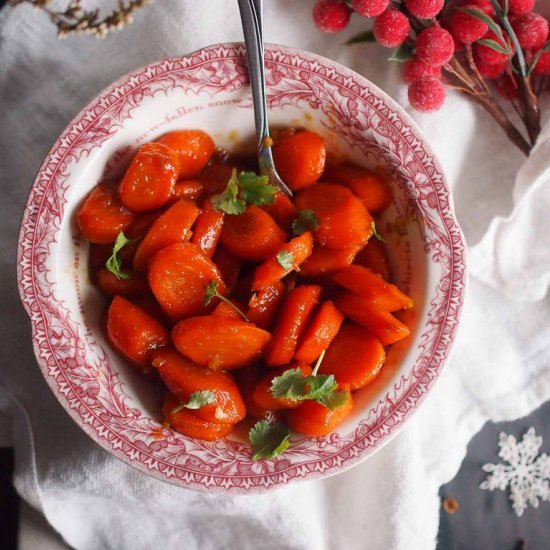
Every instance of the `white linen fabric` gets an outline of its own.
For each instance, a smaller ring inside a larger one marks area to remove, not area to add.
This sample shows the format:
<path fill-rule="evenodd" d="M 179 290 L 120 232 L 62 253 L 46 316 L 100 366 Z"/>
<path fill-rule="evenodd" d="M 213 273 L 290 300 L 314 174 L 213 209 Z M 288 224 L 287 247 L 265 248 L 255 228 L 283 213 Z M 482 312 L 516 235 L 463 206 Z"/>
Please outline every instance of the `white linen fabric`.
<path fill-rule="evenodd" d="M 387 52 L 374 44 L 345 47 L 342 42 L 366 24 L 356 16 L 350 28 L 340 35 L 326 35 L 314 29 L 310 16 L 312 1 L 266 0 L 266 40 L 316 52 L 351 67 L 384 89 L 411 112 L 438 156 L 454 192 L 457 215 L 472 251 L 470 258 L 471 279 L 454 356 L 424 404 L 400 434 L 372 458 L 349 471 L 329 479 L 296 483 L 265 495 L 233 496 L 214 495 L 177 488 L 142 474 L 114 458 L 87 437 L 56 402 L 37 367 L 31 350 L 29 326 L 16 294 L 15 251 L 20 215 L 29 186 L 47 151 L 68 122 L 102 88 L 125 73 L 160 58 L 183 54 L 214 42 L 242 40 L 236 1 L 157 0 L 155 4 L 138 12 L 133 24 L 101 41 L 83 35 L 60 41 L 44 15 L 25 6 L 0 12 L 0 86 L 2 102 L 0 137 L 2 196 L 0 222 L 1 284 L 0 411 L 11 418 L 12 441 L 16 449 L 16 486 L 21 496 L 42 513 L 69 545 L 79 549 L 201 548 L 386 549 L 424 550 L 435 547 L 439 513 L 438 488 L 456 474 L 471 438 L 488 419 L 498 421 L 523 416 L 550 397 L 550 304 L 545 292 L 549 281 L 550 203 L 549 141 L 545 138 L 527 161 L 516 151 L 490 117 L 463 97 L 450 92 L 443 110 L 428 117 L 410 111 L 397 66 L 386 62 Z"/>

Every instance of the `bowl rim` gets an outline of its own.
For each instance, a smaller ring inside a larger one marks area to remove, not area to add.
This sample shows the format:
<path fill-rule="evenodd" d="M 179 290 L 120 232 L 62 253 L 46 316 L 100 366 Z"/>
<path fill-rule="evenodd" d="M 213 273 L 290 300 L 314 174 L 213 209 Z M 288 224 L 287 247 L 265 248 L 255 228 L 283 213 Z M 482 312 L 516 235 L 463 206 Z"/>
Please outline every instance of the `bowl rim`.
<path fill-rule="evenodd" d="M 394 100 L 367 79 L 348 68 L 325 57 L 299 49 L 270 44 L 266 46 L 266 62 L 279 55 L 315 64 L 327 71 L 332 70 L 335 76 L 366 90 L 396 117 L 403 128 L 407 128 L 429 160 L 435 174 L 439 176 L 437 197 L 445 199 L 440 212 L 448 233 L 453 263 L 448 292 L 449 308 L 441 322 L 441 340 L 445 339 L 444 347 L 433 354 L 431 371 L 421 387 L 419 379 L 427 374 L 420 376 L 412 372 L 409 378 L 417 381 L 407 388 L 409 404 L 405 399 L 395 403 L 396 419 L 376 426 L 372 441 L 365 447 L 345 456 L 337 457 L 341 453 L 335 452 L 336 460 L 325 469 L 317 468 L 292 472 L 285 476 L 263 475 L 261 483 L 249 485 L 213 482 L 208 480 L 195 481 L 191 478 L 185 480 L 162 471 L 141 459 L 134 459 L 98 432 L 70 402 L 69 398 L 52 374 L 48 360 L 42 356 L 43 346 L 37 337 L 42 319 L 33 312 L 33 303 L 39 299 L 28 289 L 29 255 L 33 250 L 28 241 L 36 231 L 36 209 L 43 196 L 39 191 L 41 176 L 47 177 L 48 164 L 70 143 L 71 131 L 80 124 L 111 95 L 154 71 L 182 63 L 198 57 L 206 59 L 223 51 L 232 52 L 241 61 L 245 60 L 243 43 L 222 43 L 208 46 L 180 57 L 166 58 L 148 64 L 123 76 L 97 94 L 67 125 L 46 156 L 31 186 L 22 216 L 17 245 L 17 279 L 20 298 L 31 324 L 33 348 L 40 370 L 57 399 L 72 418 L 96 443 L 127 464 L 156 478 L 187 488 L 217 492 L 247 493 L 263 492 L 296 480 L 322 478 L 345 471 L 373 454 L 396 436 L 430 391 L 449 357 L 453 346 L 463 304 L 466 281 L 466 248 L 464 238 L 455 216 L 452 196 L 439 162 L 414 121 Z M 28 226 L 30 219 L 34 225 Z"/>

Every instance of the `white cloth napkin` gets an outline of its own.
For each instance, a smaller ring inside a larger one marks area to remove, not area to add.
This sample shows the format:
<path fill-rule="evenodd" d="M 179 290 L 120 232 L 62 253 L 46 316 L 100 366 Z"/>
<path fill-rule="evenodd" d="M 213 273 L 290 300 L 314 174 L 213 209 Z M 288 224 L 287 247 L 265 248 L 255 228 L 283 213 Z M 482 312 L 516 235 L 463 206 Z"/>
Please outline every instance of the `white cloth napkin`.
<path fill-rule="evenodd" d="M 33 176 L 52 143 L 76 112 L 103 87 L 126 72 L 164 56 L 176 56 L 211 43 L 242 39 L 236 1 L 218 0 L 203 2 L 161 0 L 138 13 L 134 24 L 100 42 L 85 36 L 59 41 L 44 15 L 25 6 L 1 11 L 0 89 L 3 110 L 0 137 L 2 195 L 0 221 L 1 283 L 0 410 L 11 418 L 17 465 L 15 479 L 18 492 L 41 512 L 70 545 L 79 549 L 201 548 L 386 549 L 424 550 L 435 547 L 439 510 L 438 487 L 456 475 L 468 442 L 487 420 L 513 419 L 526 414 L 550 397 L 550 300 L 545 297 L 550 271 L 547 251 L 550 240 L 549 141 L 544 140 L 528 162 L 510 144 L 490 117 L 461 96 L 450 93 L 442 111 L 425 117 L 412 112 L 439 157 L 454 190 L 457 213 L 469 244 L 474 246 L 470 261 L 472 276 L 454 356 L 431 394 L 403 432 L 371 459 L 345 473 L 329 479 L 297 483 L 265 495 L 226 496 L 192 492 L 149 478 L 115 459 L 90 440 L 64 412 L 47 387 L 33 359 L 27 323 L 16 294 L 14 258 L 20 212 Z M 266 0 L 266 40 L 314 51 L 340 62 L 367 76 L 406 106 L 406 92 L 398 76 L 399 68 L 386 62 L 387 52 L 375 45 L 343 46 L 345 38 L 365 27 L 358 17 L 342 35 L 325 35 L 313 28 L 310 1 Z"/>

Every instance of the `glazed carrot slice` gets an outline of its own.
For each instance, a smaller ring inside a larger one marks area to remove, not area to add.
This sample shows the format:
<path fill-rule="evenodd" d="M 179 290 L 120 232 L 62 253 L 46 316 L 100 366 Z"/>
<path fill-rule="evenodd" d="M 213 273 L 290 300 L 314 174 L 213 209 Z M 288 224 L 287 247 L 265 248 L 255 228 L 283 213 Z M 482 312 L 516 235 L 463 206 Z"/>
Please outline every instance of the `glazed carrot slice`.
<path fill-rule="evenodd" d="M 389 260 L 383 243 L 376 239 L 371 238 L 366 245 L 357 255 L 354 261 L 358 264 L 371 269 L 375 273 L 379 274 L 387 281 L 391 280 L 391 269 Z"/>
<path fill-rule="evenodd" d="M 189 240 L 191 233 L 191 227 L 199 214 L 199 210 L 194 203 L 188 200 L 182 199 L 174 204 L 155 221 L 144 238 L 140 243 L 133 259 L 133 268 L 137 271 L 145 271 L 149 261 L 155 254 L 164 248 L 172 244 Z"/>
<path fill-rule="evenodd" d="M 132 302 L 139 307 L 165 327 L 171 328 L 173 324 L 173 320 L 166 314 L 158 302 L 152 294 L 150 294 L 150 288 L 148 288 L 148 292 L 144 294 L 132 296 Z"/>
<path fill-rule="evenodd" d="M 132 361 L 143 368 L 144 372 L 148 369 L 152 353 L 158 348 L 165 346 L 169 343 L 169 333 L 161 324 L 136 305 L 117 295 L 113 300 L 109 308 L 107 322 L 107 335 L 115 348 Z"/>
<path fill-rule="evenodd" d="M 298 408 L 288 411 L 286 415 L 288 426 L 294 431 L 313 437 L 325 436 L 332 432 L 350 413 L 353 407 L 353 401 L 349 387 L 344 384 L 340 384 L 340 389 L 344 390 L 349 393 L 349 397 L 345 404 L 333 410 L 330 409 L 315 401 L 304 401 Z"/>
<path fill-rule="evenodd" d="M 202 184 L 207 194 L 216 194 L 224 191 L 233 173 L 234 166 L 230 164 L 217 162 L 212 162 L 199 174 L 198 179 Z"/>
<path fill-rule="evenodd" d="M 99 289 L 104 293 L 110 296 L 114 296 L 118 295 L 125 296 L 131 296 L 144 294 L 150 291 L 147 279 L 144 275 L 137 273 L 129 273 L 129 278 L 125 279 L 120 279 L 107 269 L 103 268 L 95 274 L 95 281 Z"/>
<path fill-rule="evenodd" d="M 290 292 L 281 306 L 273 331 L 273 339 L 265 354 L 266 365 L 274 366 L 289 364 L 293 356 L 299 339 L 304 330 L 311 313 L 318 302 L 321 294 L 321 287 L 316 285 L 302 285 Z"/>
<path fill-rule="evenodd" d="M 221 242 L 234 255 L 244 260 L 263 261 L 276 253 L 284 245 L 286 238 L 285 232 L 279 227 L 271 216 L 255 205 L 249 205 L 243 214 L 226 216 L 221 233 Z"/>
<path fill-rule="evenodd" d="M 302 264 L 300 274 L 304 277 L 316 277 L 334 273 L 339 271 L 352 264 L 357 253 L 358 247 L 354 246 L 340 249 L 335 249 L 319 246 L 315 246 L 310 257 Z"/>
<path fill-rule="evenodd" d="M 316 182 L 321 176 L 325 168 L 326 152 L 323 138 L 314 132 L 302 131 L 289 135 L 283 136 L 273 147 L 273 156 L 277 170 L 284 182 L 294 191 L 308 186 Z"/>
<path fill-rule="evenodd" d="M 224 212 L 215 211 L 210 201 L 205 201 L 202 205 L 202 211 L 197 220 L 193 229 L 193 234 L 191 242 L 199 247 L 207 257 L 211 258 L 214 253 L 220 237 L 224 220 Z"/>
<path fill-rule="evenodd" d="M 200 198 L 204 191 L 204 185 L 198 180 L 195 179 L 191 180 L 178 180 L 174 186 L 172 194 L 172 198 L 177 200 L 182 199 L 192 200 L 196 200 Z"/>
<path fill-rule="evenodd" d="M 124 207 L 120 201 L 113 186 L 106 184 L 100 184 L 92 189 L 77 213 L 77 221 L 81 232 L 84 237 L 93 243 L 102 244 L 107 244 L 114 243 L 118 234 L 122 231 L 126 230 L 135 220 L 135 215 Z"/>
<path fill-rule="evenodd" d="M 286 288 L 284 284 L 280 281 L 276 281 L 272 286 L 265 287 L 253 294 L 249 302 L 249 307 L 247 313 L 248 318 L 259 327 L 268 330 L 285 296 Z"/>
<path fill-rule="evenodd" d="M 304 332 L 297 350 L 294 356 L 294 360 L 306 364 L 312 364 L 319 356 L 322 352 L 328 348 L 330 344 L 337 334 L 344 319 L 343 315 L 334 305 L 332 301 L 328 300 L 322 304 L 307 326 Z"/>
<path fill-rule="evenodd" d="M 252 324 L 242 320 L 210 316 L 188 318 L 179 322 L 172 331 L 172 337 L 174 344 L 178 351 L 198 364 L 216 370 L 228 370 L 238 368 L 250 364 L 259 358 L 264 348 L 271 338 L 270 334 Z"/>
<path fill-rule="evenodd" d="M 413 307 L 413 300 L 394 285 L 385 281 L 381 276 L 377 275 L 367 268 L 355 264 L 332 276 L 333 280 L 341 286 L 365 298 L 380 308 L 390 312 Z"/>
<path fill-rule="evenodd" d="M 287 370 L 299 368 L 305 376 L 309 376 L 313 369 L 308 365 L 295 363 L 290 365 L 286 365 L 272 370 L 260 378 L 255 388 L 252 396 L 254 401 L 260 406 L 265 409 L 272 410 L 278 410 L 291 409 L 300 406 L 300 402 L 284 398 L 275 398 L 271 393 L 270 389 L 273 383 L 273 379 L 284 374 Z"/>
<path fill-rule="evenodd" d="M 190 410 L 184 409 L 174 414 L 171 413 L 179 404 L 178 400 L 172 393 L 167 393 L 165 399 L 163 407 L 163 412 L 165 420 L 176 431 L 186 436 L 208 441 L 213 441 L 229 435 L 234 429 L 235 424 L 208 422 L 198 417 Z"/>
<path fill-rule="evenodd" d="M 245 311 L 245 305 L 232 297 L 230 300 L 235 307 L 233 307 L 224 301 L 220 301 L 219 303 L 213 311 L 211 315 L 215 317 L 219 317 L 237 319 L 242 320 L 243 318 L 235 308 L 239 309 L 241 312 Z"/>
<path fill-rule="evenodd" d="M 170 199 L 179 171 L 179 158 L 176 152 L 165 145 L 158 143 L 146 143 L 140 147 L 119 186 L 119 192 L 122 203 L 130 210 L 134 212 L 143 212 L 152 211 L 162 207 Z"/>
<path fill-rule="evenodd" d="M 213 257 L 213 261 L 220 271 L 226 286 L 231 291 L 237 283 L 241 271 L 242 261 L 228 251 L 225 247 L 218 245 L 215 253 Z"/>
<path fill-rule="evenodd" d="M 384 346 L 392 344 L 406 338 L 410 333 L 410 329 L 396 318 L 389 312 L 383 309 L 364 298 L 350 292 L 344 291 L 335 296 L 334 301 L 337 307 L 346 315 L 353 320 L 367 328 L 370 332 L 380 340 Z"/>
<path fill-rule="evenodd" d="M 370 212 L 379 212 L 388 206 L 391 202 L 392 198 L 390 190 L 383 177 L 375 172 L 351 163 L 344 163 L 339 165 L 328 167 L 324 175 L 324 179 L 342 184 L 351 190 L 363 203 L 366 209 Z"/>
<path fill-rule="evenodd" d="M 169 389 L 176 397 L 179 403 L 187 403 L 192 393 L 199 391 L 208 390 L 214 394 L 215 401 L 193 410 L 193 414 L 206 421 L 212 422 L 235 423 L 243 419 L 247 413 L 237 385 L 232 376 L 228 373 L 216 371 L 199 366 L 181 355 L 172 348 L 165 348 L 154 353 L 152 357 L 152 365 L 158 369 L 161 377 Z"/>
<path fill-rule="evenodd" d="M 195 176 L 205 167 L 215 151 L 215 145 L 211 137 L 205 132 L 201 130 L 186 129 L 172 132 L 166 134 L 157 141 L 164 144 L 174 150 L 179 154 L 179 178 L 191 178 Z"/>
<path fill-rule="evenodd" d="M 365 328 L 355 323 L 348 323 L 343 325 L 327 350 L 319 371 L 323 374 L 333 374 L 338 382 L 349 384 L 351 390 L 357 390 L 367 385 L 378 375 L 385 361 L 385 352 L 380 340 Z"/>
<path fill-rule="evenodd" d="M 159 252 L 149 261 L 148 275 L 149 283 L 153 293 L 166 313 L 175 320 L 209 311 L 203 304 L 206 285 L 213 280 L 218 283 L 218 291 L 222 294 L 226 294 L 226 288 L 219 271 L 215 264 L 201 252 L 199 248 L 188 242 L 170 245 Z"/>
<path fill-rule="evenodd" d="M 247 414 L 257 419 L 268 419 L 273 421 L 280 420 L 281 413 L 262 407 L 255 402 L 252 396 L 257 383 L 260 377 L 258 369 L 256 365 L 252 365 L 235 371 L 235 378 L 240 391 L 241 395 L 246 407 Z"/>
<path fill-rule="evenodd" d="M 307 231 L 299 236 L 294 238 L 277 250 L 275 254 L 255 269 L 252 286 L 253 290 L 260 290 L 274 284 L 292 271 L 297 269 L 311 254 L 313 249 L 313 240 L 311 232 Z M 281 253 L 291 254 L 291 259 L 292 263 L 290 268 L 283 267 L 279 260 Z"/>
<path fill-rule="evenodd" d="M 295 203 L 299 210 L 312 209 L 319 221 L 319 227 L 314 231 L 314 236 L 319 245 L 338 249 L 356 246 L 360 248 L 366 244 L 373 231 L 372 226 L 372 219 L 361 201 L 347 188 L 333 183 L 322 183 L 309 187 L 299 192 L 296 198 Z"/>
<path fill-rule="evenodd" d="M 297 216 L 297 210 L 292 201 L 288 196 L 280 192 L 275 194 L 273 203 L 269 205 L 261 206 L 268 214 L 270 214 L 279 226 L 288 231 L 291 229 L 292 223 Z"/>

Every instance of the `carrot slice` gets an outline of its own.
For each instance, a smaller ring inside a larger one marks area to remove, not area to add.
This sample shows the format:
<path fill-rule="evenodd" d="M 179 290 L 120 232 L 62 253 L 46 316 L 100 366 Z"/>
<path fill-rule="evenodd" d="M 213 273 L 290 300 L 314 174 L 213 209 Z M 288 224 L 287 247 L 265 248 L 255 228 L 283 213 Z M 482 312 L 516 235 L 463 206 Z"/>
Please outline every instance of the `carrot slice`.
<path fill-rule="evenodd" d="M 229 290 L 233 289 L 237 283 L 241 271 L 242 261 L 228 251 L 225 247 L 218 245 L 214 254 L 213 261 L 220 271 L 226 286 Z"/>
<path fill-rule="evenodd" d="M 169 344 L 169 333 L 161 324 L 136 305 L 117 295 L 113 300 L 108 310 L 107 327 L 107 334 L 114 347 L 133 362 L 142 367 L 145 373 L 148 369 L 151 356 L 155 349 Z"/>
<path fill-rule="evenodd" d="M 78 211 L 77 220 L 81 232 L 84 237 L 93 243 L 102 244 L 109 244 L 114 243 L 118 234 L 122 231 L 126 230 L 135 220 L 135 215 L 124 207 L 117 195 L 115 190 L 111 185 L 105 184 L 100 184 L 93 188 Z"/>
<path fill-rule="evenodd" d="M 215 194 L 220 193 L 225 190 L 233 172 L 234 166 L 230 164 L 217 162 L 212 162 L 199 174 L 198 179 L 202 184 L 207 194 Z"/>
<path fill-rule="evenodd" d="M 243 400 L 245 404 L 247 413 L 254 418 L 259 419 L 267 419 L 273 421 L 281 419 L 281 413 L 262 407 L 255 402 L 252 396 L 257 383 L 259 379 L 259 372 L 256 365 L 252 365 L 235 371 L 235 378 Z"/>
<path fill-rule="evenodd" d="M 255 205 L 249 205 L 244 213 L 239 215 L 230 215 L 226 217 L 221 233 L 221 242 L 234 255 L 242 259 L 256 261 L 263 261 L 276 253 L 284 245 L 286 238 L 285 232 L 279 227 L 271 216 Z"/>
<path fill-rule="evenodd" d="M 280 192 L 275 194 L 273 203 L 269 205 L 261 206 L 269 215 L 271 215 L 279 226 L 288 231 L 291 229 L 292 223 L 297 216 L 297 210 L 292 201 L 288 196 Z"/>
<path fill-rule="evenodd" d="M 110 296 L 114 296 L 118 295 L 125 296 L 131 296 L 144 294 L 150 291 L 147 279 L 144 275 L 137 273 L 129 273 L 129 278 L 125 279 L 120 279 L 107 269 L 103 268 L 95 274 L 95 281 L 99 289 L 104 293 Z"/>
<path fill-rule="evenodd" d="M 216 211 L 213 207 L 210 201 L 205 201 L 202 205 L 202 211 L 197 220 L 193 229 L 193 234 L 191 242 L 199 247 L 207 257 L 211 258 L 214 253 L 220 237 L 224 220 L 224 213 Z"/>
<path fill-rule="evenodd" d="M 344 291 L 335 296 L 334 301 L 338 308 L 342 310 L 346 315 L 356 322 L 364 326 L 375 336 L 381 341 L 384 346 L 392 344 L 405 338 L 410 335 L 410 329 L 396 318 L 389 312 L 383 309 L 364 298 L 350 292 Z"/>
<path fill-rule="evenodd" d="M 232 376 L 228 373 L 216 371 L 199 366 L 181 355 L 172 348 L 165 348 L 154 353 L 152 357 L 152 365 L 158 369 L 161 377 L 169 389 L 176 397 L 179 403 L 187 403 L 192 393 L 199 391 L 208 390 L 214 395 L 215 401 L 192 411 L 199 418 L 211 422 L 235 423 L 243 419 L 247 413 L 237 385 Z"/>
<path fill-rule="evenodd" d="M 307 326 L 304 332 L 297 350 L 294 356 L 294 360 L 306 364 L 312 364 L 319 356 L 322 352 L 328 348 L 330 344 L 337 334 L 344 319 L 343 315 L 334 305 L 332 301 L 328 300 L 322 304 Z"/>
<path fill-rule="evenodd" d="M 289 364 L 295 352 L 298 341 L 315 306 L 318 302 L 321 294 L 321 287 L 316 285 L 302 285 L 289 293 L 282 305 L 274 327 L 272 341 L 265 354 L 265 361 L 268 366 L 277 366 Z"/>
<path fill-rule="evenodd" d="M 375 273 L 379 274 L 387 281 L 391 280 L 391 269 L 389 260 L 383 243 L 376 239 L 371 238 L 366 245 L 357 255 L 354 261 L 358 264 L 371 269 Z"/>
<path fill-rule="evenodd" d="M 235 307 L 243 312 L 245 308 L 242 303 L 235 299 L 231 298 L 230 300 L 234 307 L 221 300 L 214 310 L 211 315 L 215 317 L 229 318 L 242 320 L 243 318 L 235 308 Z"/>
<path fill-rule="evenodd" d="M 381 276 L 377 275 L 367 268 L 355 264 L 332 276 L 333 280 L 341 286 L 365 298 L 382 309 L 391 312 L 413 307 L 413 300 L 394 285 L 385 281 Z"/>
<path fill-rule="evenodd" d="M 252 286 L 253 290 L 260 290 L 272 285 L 300 266 L 311 254 L 313 249 L 313 239 L 311 233 L 307 231 L 283 245 L 274 255 L 255 269 Z M 281 253 L 285 253 L 293 255 L 289 258 L 290 268 L 286 268 L 282 266 L 279 260 Z"/>
<path fill-rule="evenodd" d="M 380 340 L 363 327 L 354 323 L 349 323 L 343 325 L 329 347 L 319 369 L 322 374 L 333 374 L 338 382 L 348 384 L 352 390 L 360 389 L 372 381 L 379 373 L 385 361 L 385 352 Z"/>
<path fill-rule="evenodd" d="M 252 395 L 254 401 L 260 406 L 269 410 L 280 410 L 296 408 L 302 403 L 285 398 L 275 398 L 271 393 L 270 389 L 272 385 L 273 379 L 281 375 L 288 370 L 299 368 L 305 376 L 311 375 L 312 370 L 310 366 L 305 364 L 290 364 L 274 369 L 260 378 L 256 386 Z"/>
<path fill-rule="evenodd" d="M 347 188 L 333 183 L 321 183 L 314 186 L 309 187 L 299 192 L 296 198 L 295 203 L 299 210 L 312 209 L 319 221 L 319 227 L 314 231 L 314 236 L 319 245 L 338 249 L 356 246 L 360 248 L 366 244 L 373 231 L 372 226 L 372 218 L 365 208 L 362 202 Z"/>
<path fill-rule="evenodd" d="M 332 410 L 315 401 L 304 401 L 298 408 L 288 411 L 286 415 L 288 426 L 294 431 L 313 437 L 325 436 L 332 432 L 350 413 L 353 407 L 353 400 L 348 386 L 341 384 L 339 388 L 349 393 L 349 399 L 341 406 Z"/>
<path fill-rule="evenodd" d="M 191 227 L 195 220 L 199 214 L 199 210 L 194 203 L 188 200 L 182 199 L 174 204 L 155 221 L 144 238 L 140 243 L 133 259 L 133 268 L 137 271 L 145 271 L 149 261 L 155 254 L 164 248 L 172 244 L 189 240 L 191 233 Z"/>
<path fill-rule="evenodd" d="M 166 145 L 179 153 L 179 178 L 190 178 L 196 176 L 206 165 L 214 153 L 215 145 L 211 137 L 205 132 L 201 130 L 190 130 L 188 129 L 170 132 L 159 139 L 158 142 Z"/>
<path fill-rule="evenodd" d="M 391 192 L 384 179 L 377 173 L 357 165 L 350 163 L 344 163 L 339 165 L 327 167 L 324 178 L 330 181 L 334 181 L 343 185 L 350 189 L 363 203 L 366 209 L 370 212 L 378 212 L 390 205 L 392 199 Z"/>
<path fill-rule="evenodd" d="M 191 180 L 178 180 L 174 186 L 172 194 L 172 198 L 177 200 L 182 199 L 192 200 L 196 200 L 200 198 L 204 191 L 204 185 L 198 180 L 195 179 Z"/>
<path fill-rule="evenodd" d="M 230 434 L 234 429 L 235 424 L 208 422 L 198 417 L 190 410 L 184 409 L 174 414 L 171 413 L 179 404 L 178 400 L 172 393 L 167 393 L 164 401 L 163 410 L 164 418 L 174 430 L 186 436 L 208 441 L 215 441 Z"/>
<path fill-rule="evenodd" d="M 176 243 L 165 248 L 156 254 L 149 262 L 148 279 L 153 293 L 166 313 L 174 319 L 178 319 L 206 312 L 208 308 L 203 305 L 206 284 L 213 280 L 218 283 L 218 291 L 222 294 L 226 294 L 226 288 L 219 271 L 215 264 L 201 252 L 199 248 L 190 243 Z"/>
<path fill-rule="evenodd" d="M 164 205 L 170 198 L 179 172 L 179 159 L 177 153 L 167 146 L 159 143 L 146 143 L 140 147 L 119 186 L 119 191 L 122 203 L 130 210 L 134 212 L 144 212 L 156 210 Z"/>
<path fill-rule="evenodd" d="M 340 249 L 333 249 L 320 246 L 314 247 L 311 256 L 302 264 L 300 274 L 304 277 L 316 277 L 337 272 L 352 264 L 357 253 L 358 247 L 354 246 Z"/>
<path fill-rule="evenodd" d="M 198 364 L 216 370 L 228 370 L 248 365 L 258 359 L 271 337 L 269 333 L 245 321 L 235 319 L 210 316 L 204 316 L 187 319 L 179 322 L 172 331 L 172 338 L 175 346 L 180 352 Z"/>
<path fill-rule="evenodd" d="M 285 296 L 286 287 L 281 281 L 277 281 L 272 285 L 264 288 L 253 294 L 249 302 L 249 307 L 247 313 L 248 318 L 259 327 L 267 330 L 270 327 L 274 317 Z"/>
<path fill-rule="evenodd" d="M 273 155 L 276 167 L 282 179 L 292 190 L 297 190 L 313 184 L 320 178 L 325 168 L 326 152 L 323 138 L 314 132 L 302 131 L 289 135 L 283 136 L 273 147 Z"/>

